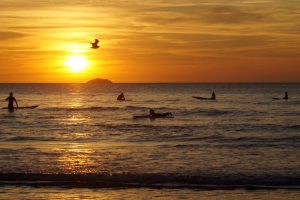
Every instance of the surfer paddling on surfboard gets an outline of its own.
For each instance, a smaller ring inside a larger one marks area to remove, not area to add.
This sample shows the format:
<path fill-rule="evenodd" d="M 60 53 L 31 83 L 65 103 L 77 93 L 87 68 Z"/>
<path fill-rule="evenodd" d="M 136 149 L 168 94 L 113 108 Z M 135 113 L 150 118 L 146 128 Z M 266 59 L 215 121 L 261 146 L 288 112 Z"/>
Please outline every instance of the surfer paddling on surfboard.
<path fill-rule="evenodd" d="M 152 109 L 149 110 L 149 115 L 143 115 L 137 116 L 133 116 L 134 119 L 142 119 L 147 118 L 151 119 L 162 118 L 173 118 L 173 114 L 171 112 L 161 113 L 157 113 Z"/>
<path fill-rule="evenodd" d="M 149 117 L 150 119 L 161 118 L 172 118 L 173 116 L 174 115 L 170 112 L 162 113 L 157 113 L 152 109 L 150 109 L 149 112 Z"/>
<path fill-rule="evenodd" d="M 14 110 L 14 101 L 16 104 L 18 109 L 18 104 L 16 98 L 14 97 L 12 92 L 8 95 L 10 96 L 6 98 L 6 101 L 8 101 L 8 108 L 9 112 L 13 112 Z"/>

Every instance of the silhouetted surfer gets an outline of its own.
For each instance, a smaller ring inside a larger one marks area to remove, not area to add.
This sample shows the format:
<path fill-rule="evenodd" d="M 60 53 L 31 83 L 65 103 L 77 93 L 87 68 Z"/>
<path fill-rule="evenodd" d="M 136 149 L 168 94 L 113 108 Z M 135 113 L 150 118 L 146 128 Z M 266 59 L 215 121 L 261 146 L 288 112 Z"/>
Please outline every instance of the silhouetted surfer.
<path fill-rule="evenodd" d="M 100 40 L 96 39 L 95 40 L 92 44 L 91 42 L 92 46 L 91 48 L 96 49 L 97 49 L 101 46 L 98 46 L 99 41 Z"/>
<path fill-rule="evenodd" d="M 215 100 L 216 98 L 215 92 L 213 90 L 212 94 L 211 99 Z"/>
<path fill-rule="evenodd" d="M 288 92 L 286 90 L 285 95 L 283 99 L 285 100 L 288 100 Z"/>
<path fill-rule="evenodd" d="M 156 114 L 154 110 L 152 109 L 149 110 L 149 115 L 150 117 L 154 117 Z"/>
<path fill-rule="evenodd" d="M 126 100 L 125 99 L 124 93 L 122 92 L 119 96 L 118 94 L 117 100 L 122 101 Z"/>
<path fill-rule="evenodd" d="M 191 96 L 196 99 L 203 100 L 216 100 L 216 95 L 214 91 L 213 90 L 211 97 L 210 98 L 206 97 L 194 96 Z"/>
<path fill-rule="evenodd" d="M 149 115 L 143 115 L 137 116 L 133 116 L 134 119 L 143 119 L 147 118 L 151 119 L 162 118 L 173 118 L 173 114 L 171 112 L 161 113 L 157 113 L 152 109 L 149 110 Z"/>
<path fill-rule="evenodd" d="M 288 92 L 286 90 L 284 97 L 282 98 L 273 98 L 273 100 L 282 100 L 280 99 L 288 100 L 289 96 L 288 98 Z"/>
<path fill-rule="evenodd" d="M 13 97 L 13 93 L 12 92 L 8 95 L 10 96 L 6 98 L 6 101 L 8 101 L 8 110 L 11 112 L 15 111 L 14 110 L 14 101 L 16 104 L 18 108 L 18 104 L 17 101 L 15 97 Z"/>
<path fill-rule="evenodd" d="M 172 113 L 171 112 L 163 113 L 157 113 L 152 109 L 150 109 L 149 112 L 149 117 L 150 119 L 161 118 L 169 117 L 173 117 Z"/>

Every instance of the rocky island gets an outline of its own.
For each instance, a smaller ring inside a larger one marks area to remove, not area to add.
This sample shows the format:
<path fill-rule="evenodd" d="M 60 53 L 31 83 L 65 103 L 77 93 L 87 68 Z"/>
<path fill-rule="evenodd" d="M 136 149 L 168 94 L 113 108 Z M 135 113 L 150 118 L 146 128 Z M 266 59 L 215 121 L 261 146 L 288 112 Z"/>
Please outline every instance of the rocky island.
<path fill-rule="evenodd" d="M 113 82 L 107 79 L 95 78 L 97 79 L 93 79 L 87 82 L 87 84 L 110 84 Z"/>

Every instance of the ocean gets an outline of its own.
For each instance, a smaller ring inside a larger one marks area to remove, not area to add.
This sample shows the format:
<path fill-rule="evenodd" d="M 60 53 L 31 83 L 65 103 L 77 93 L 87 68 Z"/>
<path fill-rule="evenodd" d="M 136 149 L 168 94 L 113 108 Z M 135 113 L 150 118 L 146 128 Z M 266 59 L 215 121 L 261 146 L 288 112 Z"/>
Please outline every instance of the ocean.
<path fill-rule="evenodd" d="M 300 84 L 261 83 L 253 84 L 222 83 L 214 84 L 205 83 L 185 84 L 118 84 L 113 84 L 0 84 L 1 107 L 7 107 L 5 99 L 11 91 L 18 101 L 19 106 L 27 106 L 40 105 L 34 109 L 20 109 L 11 113 L 4 109 L 0 109 L 0 199 L 232 199 L 300 199 Z M 154 109 L 157 113 L 172 112 L 174 118 L 142 119 L 133 119 L 133 115 L 147 115 L 150 109 Z M 216 101 L 194 99 L 192 96 L 210 97 L 213 90 L 216 94 Z M 273 100 L 272 98 L 282 98 L 286 90 L 289 95 L 289 100 Z M 123 91 L 127 101 L 116 101 L 117 97 Z"/>

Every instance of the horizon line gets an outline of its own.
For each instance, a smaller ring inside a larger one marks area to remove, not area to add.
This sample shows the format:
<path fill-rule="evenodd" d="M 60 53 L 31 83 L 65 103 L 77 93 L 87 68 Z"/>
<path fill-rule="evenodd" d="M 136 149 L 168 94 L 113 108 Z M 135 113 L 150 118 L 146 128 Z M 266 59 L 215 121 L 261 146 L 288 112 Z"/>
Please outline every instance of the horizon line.
<path fill-rule="evenodd" d="M 285 81 L 281 82 L 277 81 L 279 82 L 121 82 L 103 83 L 96 83 L 78 82 L 0 82 L 0 84 L 100 84 L 98 85 L 105 84 L 300 84 L 300 82 L 291 82 Z"/>

